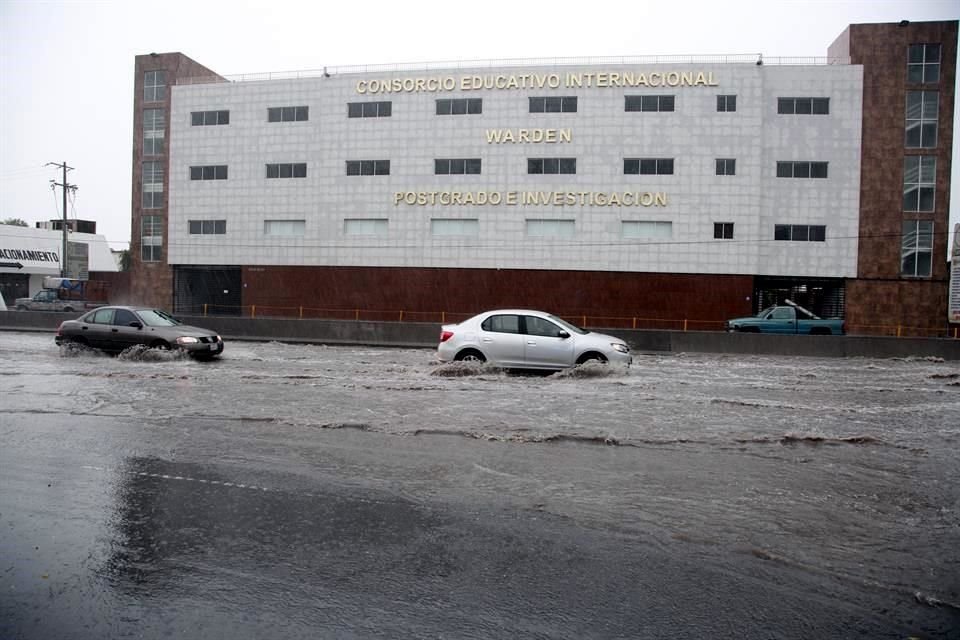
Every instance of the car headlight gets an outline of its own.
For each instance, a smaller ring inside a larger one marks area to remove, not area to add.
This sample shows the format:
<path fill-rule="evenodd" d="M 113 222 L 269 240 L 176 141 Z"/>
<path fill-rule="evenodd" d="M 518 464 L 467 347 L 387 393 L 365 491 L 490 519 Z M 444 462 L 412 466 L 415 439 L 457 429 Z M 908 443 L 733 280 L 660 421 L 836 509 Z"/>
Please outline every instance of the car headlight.
<path fill-rule="evenodd" d="M 629 349 L 626 344 L 616 343 L 611 343 L 612 348 L 617 351 L 623 353 L 628 353 Z"/>
<path fill-rule="evenodd" d="M 176 338 L 176 342 L 181 345 L 190 344 L 195 344 L 199 342 L 199 339 L 195 337 L 184 336 Z"/>

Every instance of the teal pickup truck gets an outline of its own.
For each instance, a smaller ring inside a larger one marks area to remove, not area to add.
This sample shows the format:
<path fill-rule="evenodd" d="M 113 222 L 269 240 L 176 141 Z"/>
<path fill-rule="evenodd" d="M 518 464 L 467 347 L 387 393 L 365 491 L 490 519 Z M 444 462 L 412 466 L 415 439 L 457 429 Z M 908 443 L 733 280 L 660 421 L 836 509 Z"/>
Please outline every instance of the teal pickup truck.
<path fill-rule="evenodd" d="M 730 319 L 726 323 L 726 330 L 730 332 L 738 332 L 786 334 L 839 335 L 844 333 L 844 319 L 822 319 L 798 306 L 772 306 L 765 309 L 755 316 Z"/>

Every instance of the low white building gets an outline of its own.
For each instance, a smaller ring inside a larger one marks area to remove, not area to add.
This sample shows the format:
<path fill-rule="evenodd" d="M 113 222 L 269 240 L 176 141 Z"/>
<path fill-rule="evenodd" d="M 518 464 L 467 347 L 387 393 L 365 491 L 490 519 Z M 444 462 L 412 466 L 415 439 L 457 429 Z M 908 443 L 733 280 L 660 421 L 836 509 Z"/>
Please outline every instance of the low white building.
<path fill-rule="evenodd" d="M 15 298 L 31 296 L 42 288 L 44 277 L 61 275 L 63 246 L 63 234 L 59 231 L 0 224 L 0 291 L 8 306 Z M 75 271 L 70 276 L 85 280 L 90 272 L 115 272 L 120 271 L 106 239 L 103 235 L 69 232 L 68 237 L 68 252 L 72 252 L 70 262 Z"/>

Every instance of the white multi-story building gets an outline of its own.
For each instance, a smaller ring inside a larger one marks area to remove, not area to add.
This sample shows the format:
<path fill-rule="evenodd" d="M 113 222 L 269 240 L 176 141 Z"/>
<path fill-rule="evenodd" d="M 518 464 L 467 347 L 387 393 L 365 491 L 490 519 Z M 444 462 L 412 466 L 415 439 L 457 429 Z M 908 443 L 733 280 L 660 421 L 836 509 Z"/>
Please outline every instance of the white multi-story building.
<path fill-rule="evenodd" d="M 696 320 L 705 328 L 770 301 L 790 296 L 832 314 L 860 304 L 850 293 L 863 290 L 863 317 L 878 296 L 870 272 L 880 260 L 899 285 L 920 282 L 927 297 L 940 276 L 932 225 L 945 215 L 949 191 L 927 175 L 949 169 L 950 127 L 913 145 L 912 130 L 949 119 L 952 114 L 956 22 L 909 25 L 854 25 L 838 38 L 826 59 L 804 61 L 718 58 L 557 61 L 549 64 L 425 65 L 421 68 L 333 69 L 290 77 L 222 78 L 179 54 L 138 56 L 134 177 L 135 291 L 159 286 L 159 302 L 181 310 L 208 308 L 286 315 L 342 311 L 389 312 L 466 314 L 494 306 L 545 307 L 562 314 L 612 319 Z M 875 77 L 890 81 L 892 62 L 860 59 L 870 39 L 898 28 L 903 42 L 892 42 L 901 76 L 896 102 L 874 102 Z M 899 128 L 900 148 L 882 160 L 867 152 L 874 118 L 886 116 Z M 888 186 L 897 200 L 896 210 L 876 212 L 872 183 L 890 162 L 904 179 Z M 893 218 L 894 235 L 876 240 Z M 937 76 L 923 76 L 936 55 Z M 913 76 L 920 51 L 920 82 Z"/>

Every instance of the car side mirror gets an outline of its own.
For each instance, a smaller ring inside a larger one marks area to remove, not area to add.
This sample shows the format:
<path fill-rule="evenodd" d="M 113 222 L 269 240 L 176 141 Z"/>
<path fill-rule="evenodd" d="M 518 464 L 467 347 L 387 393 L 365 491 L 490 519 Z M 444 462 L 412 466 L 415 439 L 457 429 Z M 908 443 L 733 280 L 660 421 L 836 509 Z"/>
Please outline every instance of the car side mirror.
<path fill-rule="evenodd" d="M 136 321 L 131 321 L 128 326 L 139 329 L 143 329 L 143 325 L 140 322 Z"/>
<path fill-rule="evenodd" d="M 562 339 L 566 339 L 570 337 L 570 335 L 567 331 L 563 330 L 559 331 L 558 336 Z"/>

